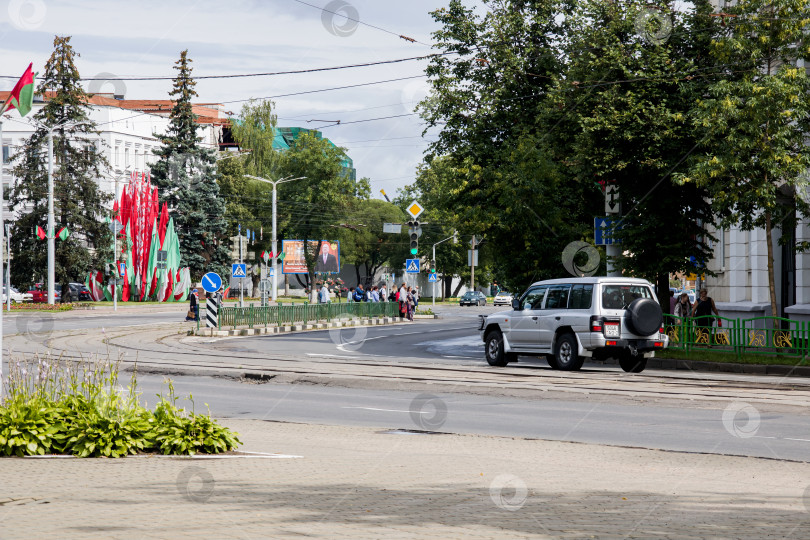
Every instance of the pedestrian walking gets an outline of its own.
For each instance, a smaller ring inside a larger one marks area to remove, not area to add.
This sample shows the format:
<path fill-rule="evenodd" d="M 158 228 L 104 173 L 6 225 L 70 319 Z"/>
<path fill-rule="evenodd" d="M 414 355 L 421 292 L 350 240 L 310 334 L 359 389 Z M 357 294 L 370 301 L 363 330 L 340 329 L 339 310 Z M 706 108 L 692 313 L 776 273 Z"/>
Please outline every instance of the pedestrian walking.
<path fill-rule="evenodd" d="M 385 284 L 383 284 L 380 288 L 379 292 L 379 296 L 381 301 L 385 302 L 389 300 L 388 296 L 388 292 Z"/>
<path fill-rule="evenodd" d="M 354 292 L 354 301 L 357 302 L 362 302 L 367 301 L 366 293 L 363 288 L 362 284 L 358 284 L 358 285 Z"/>
<path fill-rule="evenodd" d="M 377 286 L 373 286 L 369 294 L 370 298 L 369 299 L 370 302 L 380 302 L 380 300 L 379 291 Z"/>
<path fill-rule="evenodd" d="M 413 289 L 409 286 L 407 289 L 406 297 L 407 311 L 407 317 L 410 322 L 413 322 L 413 318 L 415 307 L 415 302 L 414 298 Z"/>
<path fill-rule="evenodd" d="M 669 292 L 670 300 L 670 314 L 674 314 L 674 310 L 679 300 L 675 298 L 675 296 L 674 291 L 673 292 L 670 288 L 670 294 Z"/>
<path fill-rule="evenodd" d="M 698 338 L 698 343 L 703 343 L 711 345 L 711 338 L 714 319 L 711 315 L 712 311 L 718 318 L 718 325 L 722 324 L 719 318 L 720 315 L 712 298 L 708 296 L 707 288 L 702 288 L 699 292 L 699 297 L 696 301 L 692 309 L 691 317 L 697 317 L 695 323 L 697 328 Z"/>
<path fill-rule="evenodd" d="M 323 303 L 326 304 L 331 302 L 330 293 L 326 283 L 322 283 L 319 293 L 319 303 Z"/>
<path fill-rule="evenodd" d="M 199 321 L 199 300 L 198 293 L 196 287 L 190 291 L 189 298 L 189 310 L 186 317 L 185 321 Z"/>
<path fill-rule="evenodd" d="M 347 300 L 348 302 L 352 302 L 354 301 L 354 297 L 355 289 L 354 287 L 350 287 L 347 293 Z"/>
<path fill-rule="evenodd" d="M 418 307 L 419 297 L 420 299 L 419 289 L 417 285 L 413 290 L 412 293 L 414 301 L 414 308 Z"/>
<path fill-rule="evenodd" d="M 407 305 L 406 301 L 407 295 L 406 283 L 403 282 L 396 296 L 396 301 L 399 302 L 399 310 L 403 318 L 407 316 Z"/>
<path fill-rule="evenodd" d="M 692 308 L 691 304 L 689 302 L 688 293 L 682 293 L 675 304 L 673 311 L 673 315 L 682 319 L 689 316 Z"/>

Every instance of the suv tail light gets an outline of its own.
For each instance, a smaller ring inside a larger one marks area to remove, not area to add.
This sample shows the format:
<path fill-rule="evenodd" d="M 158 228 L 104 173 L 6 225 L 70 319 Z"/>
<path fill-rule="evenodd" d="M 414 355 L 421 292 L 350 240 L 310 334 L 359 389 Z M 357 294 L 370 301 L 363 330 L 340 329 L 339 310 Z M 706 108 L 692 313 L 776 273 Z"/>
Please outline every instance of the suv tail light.
<path fill-rule="evenodd" d="M 591 316 L 590 321 L 590 330 L 593 332 L 603 332 L 603 319 L 598 316 Z"/>

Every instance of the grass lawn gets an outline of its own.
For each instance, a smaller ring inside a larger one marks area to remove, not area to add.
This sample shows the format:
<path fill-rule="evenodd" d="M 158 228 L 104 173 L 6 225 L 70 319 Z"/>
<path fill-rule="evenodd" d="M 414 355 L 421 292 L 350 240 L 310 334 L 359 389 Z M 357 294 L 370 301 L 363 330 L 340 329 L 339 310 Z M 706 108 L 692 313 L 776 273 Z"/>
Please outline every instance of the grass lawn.
<path fill-rule="evenodd" d="M 774 355 L 764 354 L 744 354 L 739 357 L 732 352 L 716 350 L 712 350 L 707 348 L 696 347 L 691 349 L 688 354 L 682 350 L 669 348 L 662 352 L 656 354 L 656 358 L 665 358 L 725 363 L 757 364 L 762 365 L 810 365 L 810 358 L 803 358 L 799 356 Z"/>

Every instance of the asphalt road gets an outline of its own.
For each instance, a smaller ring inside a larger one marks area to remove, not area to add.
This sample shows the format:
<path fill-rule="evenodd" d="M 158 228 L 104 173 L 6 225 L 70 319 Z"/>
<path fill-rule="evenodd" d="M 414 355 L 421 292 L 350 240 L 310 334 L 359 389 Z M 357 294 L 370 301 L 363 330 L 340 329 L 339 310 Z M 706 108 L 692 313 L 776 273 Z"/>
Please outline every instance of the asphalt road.
<path fill-rule="evenodd" d="M 790 414 L 764 414 L 755 419 L 742 414 L 730 419 L 723 403 L 716 409 L 697 409 L 655 406 L 633 406 L 548 399 L 534 400 L 454 394 L 418 394 L 400 391 L 246 382 L 204 377 L 176 377 L 174 383 L 177 395 L 193 394 L 196 412 L 205 412 L 207 403 L 214 416 L 325 424 L 366 426 L 394 430 L 436 432 L 491 435 L 555 440 L 713 454 L 725 454 L 805 461 L 810 461 L 810 417 Z M 162 377 L 142 376 L 138 381 L 143 398 L 152 407 L 158 393 L 167 391 Z M 497 456 L 482 456 L 482 459 L 497 459 Z M 184 405 L 190 409 L 192 405 L 187 400 Z"/>

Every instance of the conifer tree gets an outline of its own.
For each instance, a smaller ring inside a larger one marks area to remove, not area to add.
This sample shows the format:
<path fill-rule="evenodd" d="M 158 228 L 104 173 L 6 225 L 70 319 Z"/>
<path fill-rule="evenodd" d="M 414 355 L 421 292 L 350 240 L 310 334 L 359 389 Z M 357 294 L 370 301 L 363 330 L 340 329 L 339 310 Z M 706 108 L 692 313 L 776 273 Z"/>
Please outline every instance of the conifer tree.
<path fill-rule="evenodd" d="M 112 255 L 112 235 L 103 218 L 110 213 L 106 206 L 112 197 L 100 189 L 99 180 L 108 169 L 108 164 L 92 136 L 98 133 L 88 114 L 90 108 L 74 60 L 78 55 L 70 44 L 70 36 L 54 38 L 54 50 L 46 64 L 36 94 L 45 98 L 45 105 L 32 117 L 38 128 L 24 143 L 21 151 L 13 157 L 13 174 L 18 179 L 9 196 L 9 206 L 20 214 L 13 226 L 12 247 L 13 252 L 12 279 L 18 286 L 24 287 L 47 277 L 47 242 L 37 237 L 37 226 L 53 235 L 66 227 L 69 236 L 64 240 L 56 239 L 55 274 L 56 283 L 81 280 L 88 271 L 102 266 Z M 53 131 L 55 229 L 47 231 L 47 210 L 48 206 L 47 175 L 48 166 L 47 129 L 56 127 Z"/>
<path fill-rule="evenodd" d="M 153 183 L 158 186 L 161 203 L 168 202 L 169 216 L 173 217 L 180 242 L 181 262 L 190 267 L 192 278 L 198 280 L 207 271 L 216 271 L 224 275 L 229 256 L 227 246 L 223 241 L 227 224 L 225 217 L 226 204 L 219 196 L 215 150 L 203 148 L 200 144 L 201 138 L 197 136 L 198 125 L 192 107 L 192 98 L 198 95 L 194 88 L 196 83 L 191 76 L 191 61 L 184 49 L 174 67 L 178 72 L 169 95 L 174 99 L 169 128 L 165 135 L 155 134 L 162 141 L 162 147 L 154 152 L 160 158 L 152 167 L 151 171 Z"/>

